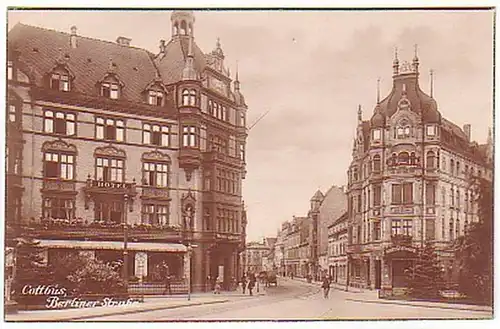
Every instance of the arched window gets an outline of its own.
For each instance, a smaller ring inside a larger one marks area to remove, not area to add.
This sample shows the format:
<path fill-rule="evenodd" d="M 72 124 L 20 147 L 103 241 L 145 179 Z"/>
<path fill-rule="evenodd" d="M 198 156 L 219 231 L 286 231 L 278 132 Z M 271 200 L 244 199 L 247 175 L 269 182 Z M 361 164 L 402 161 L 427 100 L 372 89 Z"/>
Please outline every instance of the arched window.
<path fill-rule="evenodd" d="M 182 35 L 186 35 L 187 31 L 187 26 L 186 21 L 182 20 L 184 21 L 181 21 L 180 28 L 180 34 Z"/>
<path fill-rule="evenodd" d="M 189 97 L 190 95 L 189 90 L 185 89 L 182 92 L 182 105 L 186 106 L 190 104 L 190 97 Z"/>
<path fill-rule="evenodd" d="M 196 90 L 192 89 L 189 92 L 189 105 L 194 106 L 196 106 Z"/>
<path fill-rule="evenodd" d="M 373 157 L 373 171 L 376 172 L 380 172 L 381 170 L 381 163 L 380 154 L 379 156 L 378 154 Z"/>
<path fill-rule="evenodd" d="M 400 152 L 398 156 L 398 164 L 409 164 L 409 157 L 410 159 L 408 152 Z"/>
<path fill-rule="evenodd" d="M 427 153 L 426 166 L 427 168 L 432 169 L 436 167 L 436 157 L 434 152 L 432 151 L 428 151 Z"/>
<path fill-rule="evenodd" d="M 453 175 L 453 172 L 455 167 L 455 163 L 453 159 L 450 159 L 450 174 Z"/>

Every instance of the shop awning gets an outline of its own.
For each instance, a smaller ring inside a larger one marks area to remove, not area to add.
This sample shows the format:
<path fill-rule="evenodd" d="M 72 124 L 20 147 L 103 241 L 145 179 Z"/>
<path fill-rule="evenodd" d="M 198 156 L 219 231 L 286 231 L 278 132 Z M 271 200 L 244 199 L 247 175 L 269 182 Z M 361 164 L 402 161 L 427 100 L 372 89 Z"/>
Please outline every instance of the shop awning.
<path fill-rule="evenodd" d="M 123 250 L 124 246 L 124 243 L 119 241 L 86 241 L 64 240 L 39 240 L 40 242 L 39 246 L 43 247 L 61 249 L 101 250 Z M 177 243 L 158 243 L 136 242 L 129 242 L 127 245 L 127 249 L 131 251 L 146 251 L 169 252 L 187 252 L 187 248 L 185 245 Z"/>

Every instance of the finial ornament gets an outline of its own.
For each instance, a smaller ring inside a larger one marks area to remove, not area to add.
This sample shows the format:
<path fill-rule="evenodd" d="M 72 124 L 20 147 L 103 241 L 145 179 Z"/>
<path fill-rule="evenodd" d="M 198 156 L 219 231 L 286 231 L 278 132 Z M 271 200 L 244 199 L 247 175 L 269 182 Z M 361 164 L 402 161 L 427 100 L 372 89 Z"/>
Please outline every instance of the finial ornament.
<path fill-rule="evenodd" d="M 430 69 L 430 96 L 433 97 L 433 84 L 434 70 L 432 69 Z"/>
<path fill-rule="evenodd" d="M 361 121 L 362 119 L 362 111 L 361 106 L 362 105 L 358 104 L 358 120 Z"/>
<path fill-rule="evenodd" d="M 235 80 L 238 81 L 239 81 L 239 75 L 238 64 L 238 60 L 236 60 L 236 67 Z"/>
<path fill-rule="evenodd" d="M 397 62 L 398 58 L 398 49 L 396 45 L 395 50 L 395 59 Z"/>
<path fill-rule="evenodd" d="M 377 104 L 381 103 L 380 102 L 380 77 L 378 77 L 377 80 Z"/>

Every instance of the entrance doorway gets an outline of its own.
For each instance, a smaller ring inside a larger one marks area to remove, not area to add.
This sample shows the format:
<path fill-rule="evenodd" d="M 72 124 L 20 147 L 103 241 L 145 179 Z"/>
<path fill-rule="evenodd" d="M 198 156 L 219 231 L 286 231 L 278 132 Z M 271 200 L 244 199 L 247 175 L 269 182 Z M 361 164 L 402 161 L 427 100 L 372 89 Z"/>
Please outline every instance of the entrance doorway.
<path fill-rule="evenodd" d="M 407 275 L 405 272 L 411 265 L 412 261 L 410 260 L 393 260 L 392 263 L 392 286 L 397 288 L 398 287 L 407 287 L 408 283 L 408 280 Z"/>
<path fill-rule="evenodd" d="M 381 289 L 381 260 L 375 260 L 375 289 Z"/>

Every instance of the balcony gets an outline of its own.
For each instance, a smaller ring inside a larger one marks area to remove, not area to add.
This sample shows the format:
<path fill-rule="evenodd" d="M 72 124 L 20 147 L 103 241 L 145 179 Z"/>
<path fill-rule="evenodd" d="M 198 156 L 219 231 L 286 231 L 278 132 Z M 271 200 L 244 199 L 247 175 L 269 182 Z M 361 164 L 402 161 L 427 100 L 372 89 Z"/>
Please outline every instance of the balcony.
<path fill-rule="evenodd" d="M 142 188 L 142 193 L 141 198 L 153 199 L 157 199 L 168 200 L 169 198 L 169 191 L 167 188 L 163 188 L 146 186 Z"/>
<path fill-rule="evenodd" d="M 392 235 L 391 238 L 391 243 L 396 246 L 411 246 L 412 244 L 412 236 L 408 235 L 399 234 L 397 235 Z"/>
<path fill-rule="evenodd" d="M 229 164 L 236 167 L 239 167 L 243 165 L 243 163 L 241 159 L 237 157 L 233 157 L 220 152 L 214 151 L 208 151 L 210 152 L 205 152 L 203 153 L 203 157 L 204 161 L 211 162 L 220 162 Z"/>
<path fill-rule="evenodd" d="M 42 192 L 72 192 L 76 194 L 75 187 L 75 182 L 73 181 L 67 180 L 63 180 L 59 178 L 44 178 L 43 181 L 43 185 Z"/>
<path fill-rule="evenodd" d="M 30 222 L 19 227 L 19 229 L 28 235 L 36 238 L 59 239 L 73 239 L 96 240 L 122 240 L 124 235 L 124 224 L 100 221 L 96 221 L 88 222 L 81 219 L 70 220 L 64 219 L 42 219 L 41 222 Z M 130 241 L 153 240 L 170 240 L 177 241 L 182 238 L 182 231 L 180 227 L 176 226 L 164 226 L 145 224 L 129 224 L 128 229 L 128 236 Z"/>

